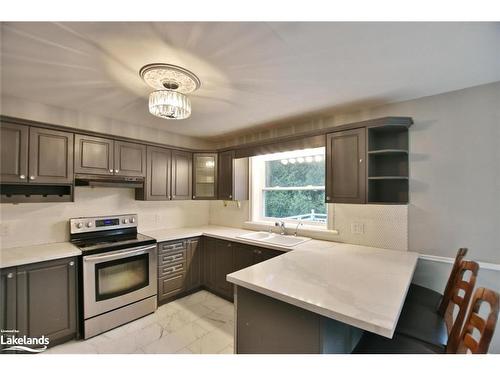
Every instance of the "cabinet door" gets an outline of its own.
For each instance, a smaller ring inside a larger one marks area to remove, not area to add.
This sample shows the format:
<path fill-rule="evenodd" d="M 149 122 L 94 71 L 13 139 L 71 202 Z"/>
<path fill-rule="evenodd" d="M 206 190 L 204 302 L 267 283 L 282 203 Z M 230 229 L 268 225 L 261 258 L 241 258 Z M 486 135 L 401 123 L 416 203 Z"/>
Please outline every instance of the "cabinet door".
<path fill-rule="evenodd" d="M 28 170 L 28 147 L 29 127 L 20 125 L 7 123 L 2 123 L 0 128 L 1 176 L 1 182 L 27 182 Z"/>
<path fill-rule="evenodd" d="M 172 199 L 175 200 L 188 200 L 192 198 L 192 155 L 190 152 L 178 151 L 172 151 Z"/>
<path fill-rule="evenodd" d="M 0 330 L 13 330 L 17 329 L 16 314 L 17 297 L 16 292 L 16 268 L 0 269 Z M 3 336 L 15 336 L 15 334 L 8 334 L 4 333 Z"/>
<path fill-rule="evenodd" d="M 226 151 L 219 153 L 218 184 L 219 199 L 224 200 L 233 200 L 233 161 L 234 151 Z"/>
<path fill-rule="evenodd" d="M 30 182 L 41 183 L 72 183 L 74 178 L 73 173 L 73 149 L 74 135 L 70 133 L 33 127 L 30 127 L 30 134 L 29 161 L 29 178 Z"/>
<path fill-rule="evenodd" d="M 17 321 L 20 334 L 25 334 L 32 337 L 47 336 L 52 344 L 59 342 L 72 337 L 76 334 L 76 258 L 66 258 L 19 267 L 17 271 Z"/>
<path fill-rule="evenodd" d="M 201 200 L 206 199 L 217 199 L 217 154 L 207 153 L 195 153 L 193 156 L 193 199 L 197 199 Z"/>
<path fill-rule="evenodd" d="M 114 171 L 115 175 L 125 176 L 142 177 L 146 177 L 146 146 L 144 145 L 127 142 L 115 141 L 114 144 Z"/>
<path fill-rule="evenodd" d="M 233 244 L 227 241 L 217 240 L 215 260 L 216 260 L 216 291 L 228 298 L 233 298 L 233 284 L 227 281 L 226 278 L 227 274 L 232 273 L 234 268 L 233 255 Z"/>
<path fill-rule="evenodd" d="M 145 200 L 169 200 L 171 195 L 170 190 L 171 162 L 171 150 L 160 148 L 147 146 L 147 176 L 145 184 L 146 193 Z"/>
<path fill-rule="evenodd" d="M 163 301 L 175 296 L 176 295 L 182 293 L 185 289 L 185 272 L 173 276 L 165 277 L 158 279 L 158 300 Z"/>
<path fill-rule="evenodd" d="M 210 238 L 204 238 L 203 263 L 203 283 L 208 289 L 212 290 L 216 289 L 216 252 L 217 240 Z"/>
<path fill-rule="evenodd" d="M 202 246 L 201 239 L 189 239 L 187 246 L 187 265 L 186 290 L 192 290 L 198 288 L 201 284 L 201 272 L 202 258 L 201 260 L 202 252 Z"/>
<path fill-rule="evenodd" d="M 263 248 L 255 248 L 254 250 L 255 256 L 254 260 L 254 264 L 256 264 L 270 259 L 283 254 L 283 252 L 276 250 L 269 249 Z"/>
<path fill-rule="evenodd" d="M 233 253 L 234 259 L 234 272 L 251 266 L 255 263 L 254 259 L 255 255 L 255 250 L 251 246 L 238 244 L 233 244 L 234 254 Z"/>
<path fill-rule="evenodd" d="M 114 151 L 113 147 L 114 143 L 113 140 L 76 134 L 75 137 L 75 173 L 94 174 L 110 175 L 114 173 L 114 159 L 113 155 Z"/>
<path fill-rule="evenodd" d="M 331 203 L 365 203 L 366 199 L 366 170 L 365 166 L 366 144 L 365 134 L 366 130 L 364 128 L 332 133 L 327 135 L 327 147 L 326 154 L 327 158 L 326 179 L 326 202 Z"/>

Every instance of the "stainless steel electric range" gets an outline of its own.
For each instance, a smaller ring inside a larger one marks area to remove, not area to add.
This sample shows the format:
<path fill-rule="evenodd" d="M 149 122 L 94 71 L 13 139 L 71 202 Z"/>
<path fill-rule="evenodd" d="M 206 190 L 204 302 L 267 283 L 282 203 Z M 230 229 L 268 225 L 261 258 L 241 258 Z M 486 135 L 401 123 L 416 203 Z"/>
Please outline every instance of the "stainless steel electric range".
<path fill-rule="evenodd" d="M 156 240 L 141 234 L 137 232 L 137 214 L 100 217 L 83 217 L 70 219 L 70 241 L 82 251 L 79 272 L 81 289 L 80 304 L 81 308 L 80 319 L 82 326 L 81 332 L 84 340 L 146 315 L 155 311 L 157 307 L 157 261 Z"/>

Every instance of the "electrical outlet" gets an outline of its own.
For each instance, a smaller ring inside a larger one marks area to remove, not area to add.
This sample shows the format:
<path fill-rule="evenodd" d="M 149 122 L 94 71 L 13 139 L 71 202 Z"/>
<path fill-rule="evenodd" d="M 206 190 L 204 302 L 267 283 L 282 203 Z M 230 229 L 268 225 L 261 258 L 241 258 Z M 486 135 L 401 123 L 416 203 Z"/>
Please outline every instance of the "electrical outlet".
<path fill-rule="evenodd" d="M 351 223 L 351 233 L 356 234 L 363 234 L 364 232 L 364 223 L 354 222 L 355 223 Z"/>

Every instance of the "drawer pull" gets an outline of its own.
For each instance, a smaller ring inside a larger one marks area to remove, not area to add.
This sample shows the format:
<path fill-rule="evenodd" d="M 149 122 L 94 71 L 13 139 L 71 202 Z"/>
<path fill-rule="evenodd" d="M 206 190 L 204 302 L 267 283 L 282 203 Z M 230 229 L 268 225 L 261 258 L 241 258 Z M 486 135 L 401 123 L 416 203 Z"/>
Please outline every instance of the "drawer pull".
<path fill-rule="evenodd" d="M 183 259 L 183 254 L 178 254 L 174 255 L 168 256 L 164 258 L 164 261 L 170 262 L 178 260 Z"/>
<path fill-rule="evenodd" d="M 182 264 L 171 267 L 167 268 L 166 267 L 164 274 L 170 274 L 183 269 L 183 265 Z"/>

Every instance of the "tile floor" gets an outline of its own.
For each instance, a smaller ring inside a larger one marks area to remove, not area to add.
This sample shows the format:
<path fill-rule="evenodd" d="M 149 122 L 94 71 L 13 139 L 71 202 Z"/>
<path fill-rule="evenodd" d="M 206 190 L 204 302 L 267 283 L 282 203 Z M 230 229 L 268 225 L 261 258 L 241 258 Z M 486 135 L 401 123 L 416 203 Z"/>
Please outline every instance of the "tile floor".
<path fill-rule="evenodd" d="M 233 354 L 233 346 L 234 314 L 233 304 L 206 291 L 200 291 L 183 298 L 161 306 L 152 314 L 87 340 L 73 341 L 49 349 L 44 353 L 61 354 L 97 354 L 101 353 L 114 354 L 130 353 L 135 354 L 218 354 Z"/>

